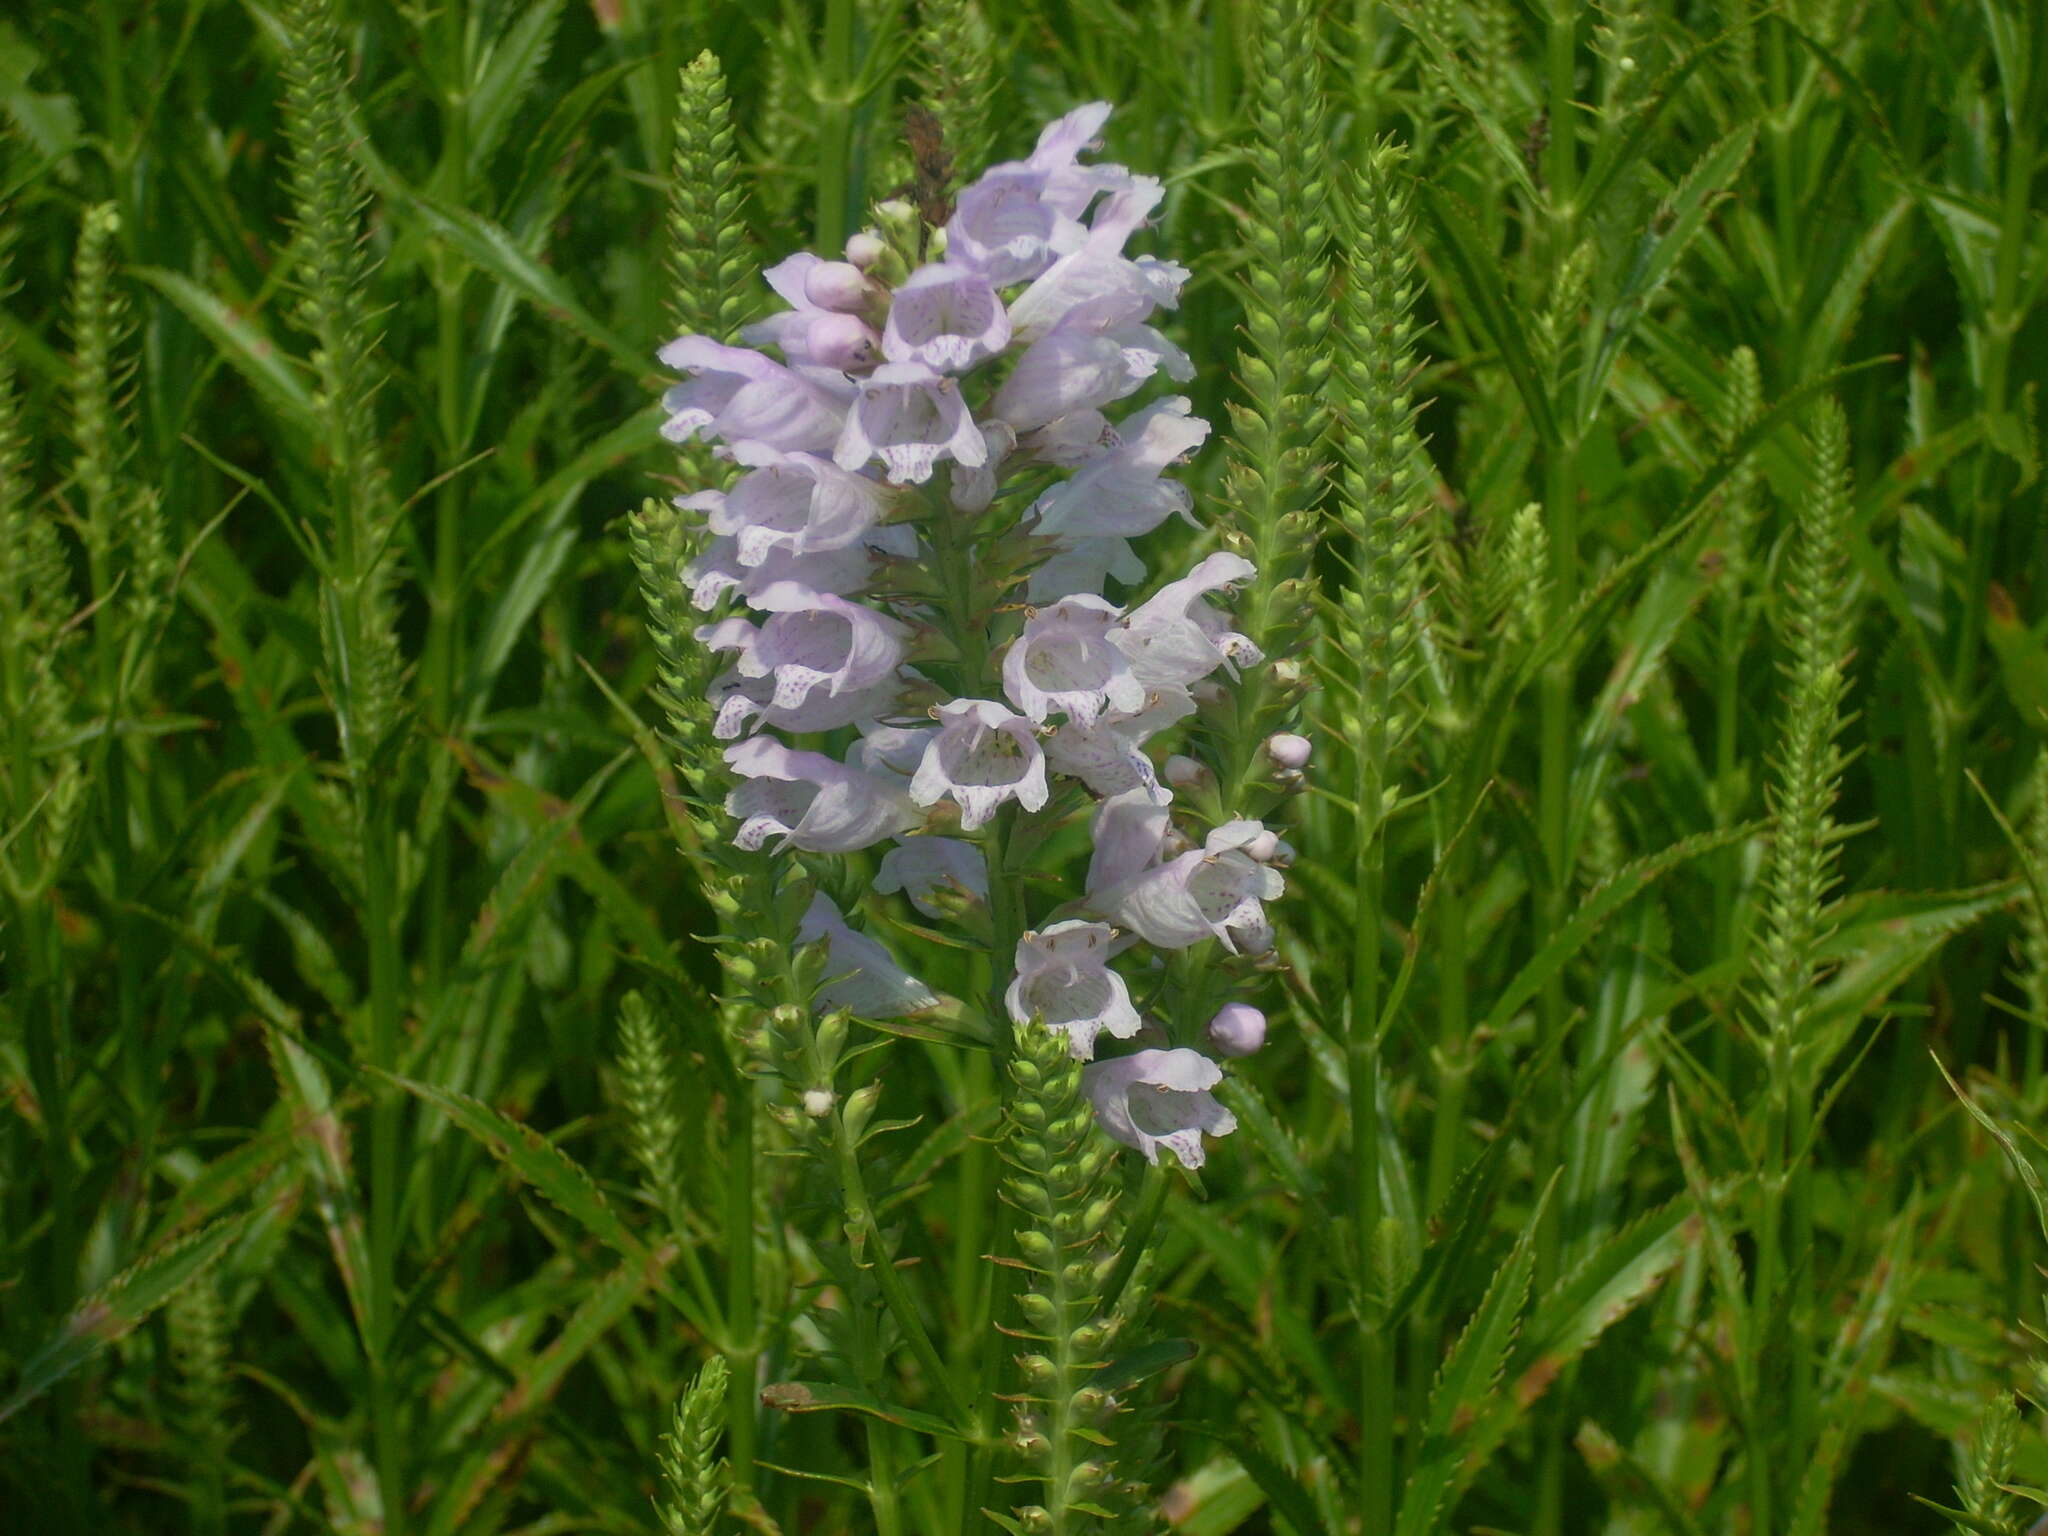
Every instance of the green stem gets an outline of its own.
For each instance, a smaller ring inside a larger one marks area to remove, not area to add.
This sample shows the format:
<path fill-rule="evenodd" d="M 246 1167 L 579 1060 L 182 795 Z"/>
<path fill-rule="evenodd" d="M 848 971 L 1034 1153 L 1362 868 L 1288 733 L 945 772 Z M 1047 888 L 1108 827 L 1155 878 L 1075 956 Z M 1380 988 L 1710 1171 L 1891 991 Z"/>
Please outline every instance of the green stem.
<path fill-rule="evenodd" d="M 932 1392 L 944 1400 L 945 1411 L 955 1424 L 965 1426 L 971 1419 L 956 1393 L 947 1366 L 933 1343 L 922 1316 L 891 1257 L 868 1191 L 853 1138 L 848 1132 L 843 1114 L 835 1112 L 832 1162 L 839 1181 L 842 1205 L 848 1226 L 858 1228 L 870 1251 L 870 1262 L 884 1301 L 929 1380 Z"/>
<path fill-rule="evenodd" d="M 756 1314 L 754 1206 L 756 1147 L 753 1080 L 738 1072 L 729 1108 L 725 1219 L 724 1223 L 728 1278 L 725 1310 L 728 1338 L 727 1456 L 735 1489 L 752 1491 L 757 1444 L 756 1383 L 761 1347 Z"/>
<path fill-rule="evenodd" d="M 853 0 L 826 0 L 822 69 L 817 102 L 817 179 L 816 190 L 818 250 L 831 255 L 843 248 L 848 232 L 848 221 L 853 80 Z"/>

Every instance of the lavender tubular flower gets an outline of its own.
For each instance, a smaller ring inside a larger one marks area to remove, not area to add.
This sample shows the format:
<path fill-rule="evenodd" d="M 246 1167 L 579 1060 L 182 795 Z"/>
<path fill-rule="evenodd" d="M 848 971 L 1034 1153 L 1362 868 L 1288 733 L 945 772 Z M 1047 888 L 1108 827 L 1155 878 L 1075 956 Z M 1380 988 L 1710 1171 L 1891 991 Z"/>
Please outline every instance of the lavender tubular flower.
<path fill-rule="evenodd" d="M 1084 1090 L 1096 1107 L 1099 1125 L 1113 1138 L 1140 1151 L 1148 1161 L 1157 1164 L 1161 1147 L 1170 1150 L 1182 1165 L 1197 1170 L 1207 1160 L 1203 1137 L 1230 1134 L 1236 1127 L 1235 1116 L 1215 1100 L 1211 1091 L 1223 1080 L 1220 1067 L 1193 1049 L 1145 1050 L 1115 1060 L 1093 1063 L 1083 1071 Z"/>
<path fill-rule="evenodd" d="M 1069 919 L 1023 935 L 1016 948 L 1016 975 L 1004 1000 L 1012 1021 L 1021 1025 L 1036 1020 L 1067 1036 L 1072 1057 L 1084 1060 L 1093 1056 L 1095 1038 L 1104 1031 L 1119 1039 L 1136 1035 L 1142 1023 L 1122 977 L 1108 967 L 1107 958 L 1114 931 L 1106 924 Z"/>
<path fill-rule="evenodd" d="M 1042 810 L 1049 796 L 1043 752 L 1029 721 L 1000 704 L 985 700 L 961 700 L 936 707 L 933 713 L 942 725 L 926 746 L 910 787 L 911 800 L 926 807 L 950 797 L 960 808 L 962 829 L 973 830 L 985 824 L 1003 803 L 1014 799 L 1027 810 Z"/>
<path fill-rule="evenodd" d="M 800 251 L 763 274 L 784 308 L 742 331 L 744 347 L 684 336 L 661 353 L 685 378 L 665 394 L 669 438 L 709 440 L 746 472 L 728 488 L 680 498 L 703 522 L 683 575 L 699 607 L 716 610 L 696 638 L 733 661 L 710 685 L 740 849 L 829 858 L 883 845 L 871 885 L 933 925 L 960 924 L 1004 969 L 982 1005 L 1000 1056 L 1009 1031 L 1044 1025 L 1062 1036 L 1105 1134 L 1156 1162 L 1163 1148 L 1190 1169 L 1235 1122 L 1214 1098 L 1219 1056 L 1247 1056 L 1265 1036 L 1264 1014 L 1200 986 L 1193 1004 L 1162 988 L 1159 1017 L 1145 1017 L 1112 955 L 1158 969 L 1158 952 L 1218 946 L 1203 963 L 1239 969 L 1274 943 L 1266 905 L 1285 891 L 1283 842 L 1259 822 L 1214 806 L 1224 746 L 1197 736 L 1231 714 L 1204 708 L 1262 658 L 1222 605 L 1255 570 L 1235 553 L 1215 553 L 1155 590 L 1135 544 L 1173 517 L 1197 522 L 1194 497 L 1173 473 L 1203 447 L 1212 430 L 1178 394 L 1117 408 L 1159 378 L 1189 379 L 1193 363 L 1157 324 L 1178 302 L 1187 269 L 1133 248 L 1167 192 L 1157 179 L 1086 159 L 1111 111 L 1097 102 L 1047 125 L 1029 158 L 995 166 L 960 191 L 942 238 L 906 204 L 884 205 L 839 261 Z M 933 1009 L 939 997 L 818 893 L 799 932 L 830 947 L 814 1007 L 888 1018 Z M 1030 851 L 1065 849 L 1058 823 L 1087 817 L 1086 884 L 1057 895 Z M 1302 748 L 1275 735 L 1264 793 L 1277 793 Z M 776 733 L 839 733 L 828 751 L 797 750 Z M 1172 1046 L 1092 1060 L 1143 1032 Z M 834 1088 L 809 1080 L 792 1087 L 832 1111 Z"/>
<path fill-rule="evenodd" d="M 805 371 L 789 368 L 749 349 L 724 346 L 703 337 L 689 336 L 668 345 L 660 354 L 663 364 L 691 373 L 691 379 L 666 391 L 662 403 L 671 414 L 661 429 L 664 436 L 680 444 L 698 436 L 729 441 L 749 440 L 787 451 L 829 452 L 841 435 L 844 413 L 853 396 L 840 375 L 817 369 Z"/>

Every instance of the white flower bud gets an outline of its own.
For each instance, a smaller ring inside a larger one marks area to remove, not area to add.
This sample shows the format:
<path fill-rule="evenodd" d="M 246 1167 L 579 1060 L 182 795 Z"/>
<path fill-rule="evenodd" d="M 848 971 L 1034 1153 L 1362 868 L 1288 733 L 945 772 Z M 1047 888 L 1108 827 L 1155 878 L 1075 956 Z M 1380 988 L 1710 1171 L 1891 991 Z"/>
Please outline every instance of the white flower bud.
<path fill-rule="evenodd" d="M 1256 861 L 1262 863 L 1272 863 L 1282 845 L 1277 833 L 1270 829 L 1266 829 L 1245 845 L 1245 852 Z"/>
<path fill-rule="evenodd" d="M 1192 788 L 1208 780 L 1211 776 L 1205 765 L 1188 756 L 1176 754 L 1167 758 L 1162 769 L 1162 776 L 1169 785 L 1178 789 Z"/>
<path fill-rule="evenodd" d="M 887 247 L 877 233 L 863 230 L 850 236 L 845 247 L 846 262 L 865 272 L 879 262 L 886 253 Z"/>
<path fill-rule="evenodd" d="M 1266 1017 L 1261 1010 L 1244 1003 L 1235 1002 L 1224 1005 L 1208 1024 L 1208 1039 L 1220 1055 L 1232 1058 L 1250 1056 L 1264 1044 L 1267 1026 Z"/>
<path fill-rule="evenodd" d="M 1275 764 L 1284 769 L 1299 770 L 1306 766 L 1312 754 L 1312 745 L 1307 738 L 1294 733 L 1277 733 L 1266 740 L 1265 747 L 1267 754 Z"/>
<path fill-rule="evenodd" d="M 836 1095 L 828 1089 L 814 1088 L 805 1092 L 802 1096 L 802 1106 L 805 1112 L 813 1118 L 823 1118 L 830 1114 L 836 1102 Z"/>

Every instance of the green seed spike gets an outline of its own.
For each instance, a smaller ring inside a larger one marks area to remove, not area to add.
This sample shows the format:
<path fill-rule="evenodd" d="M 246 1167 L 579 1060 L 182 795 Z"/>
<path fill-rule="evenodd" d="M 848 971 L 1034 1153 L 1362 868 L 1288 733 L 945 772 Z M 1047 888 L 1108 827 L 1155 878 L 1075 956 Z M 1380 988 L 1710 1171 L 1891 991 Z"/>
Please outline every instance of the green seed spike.
<path fill-rule="evenodd" d="M 712 1536 L 726 1501 L 727 1463 L 715 1453 L 722 1426 L 729 1370 L 722 1356 L 708 1359 L 676 1406 L 670 1432 L 662 1437 L 660 1463 L 664 1487 L 656 1506 L 667 1536 Z"/>
<path fill-rule="evenodd" d="M 1270 658 L 1299 654 L 1309 621 L 1308 575 L 1317 511 L 1327 483 L 1330 293 L 1330 165 L 1324 118 L 1323 45 L 1315 8 L 1303 0 L 1267 0 L 1255 19 L 1262 40 L 1248 159 L 1244 343 L 1237 365 L 1238 398 L 1230 403 L 1230 449 L 1224 480 L 1223 544 L 1257 565 L 1258 577 L 1237 608 L 1240 627 Z M 1243 690 L 1227 761 L 1226 785 L 1234 788 L 1256 769 L 1258 745 L 1292 713 L 1298 692 L 1268 668 L 1256 670 Z"/>
<path fill-rule="evenodd" d="M 74 355 L 71 380 L 73 471 L 83 502 L 80 526 L 97 606 L 93 626 L 101 661 L 100 689 L 110 696 L 131 668 L 121 665 L 120 650 L 132 647 L 136 661 L 148 659 L 147 632 L 162 612 L 172 579 L 168 540 L 158 487 L 129 470 L 135 445 L 132 400 L 135 358 L 125 352 L 134 328 L 115 276 L 119 215 L 113 203 L 88 208 L 81 225 L 68 320 Z"/>
<path fill-rule="evenodd" d="M 398 721 L 403 698 L 403 659 L 397 639 L 391 530 L 397 517 L 381 456 L 375 409 L 386 374 L 379 359 L 378 313 L 371 304 L 374 263 L 361 231 L 370 193 L 358 161 L 345 46 L 331 0 L 297 0 L 286 9 L 284 130 L 289 149 L 287 178 L 299 248 L 297 323 L 314 343 L 315 407 L 324 451 L 328 552 L 321 632 L 346 768 L 358 787 L 370 777 L 373 761 Z"/>
<path fill-rule="evenodd" d="M 641 994 L 634 990 L 621 999 L 618 1055 L 619 1089 L 627 1117 L 632 1149 L 647 1174 L 647 1191 L 671 1222 L 681 1207 L 678 1178 L 681 1143 L 676 1066 L 671 1034 Z"/>
<path fill-rule="evenodd" d="M 921 21 L 919 85 L 926 105 L 938 121 L 942 142 L 955 168 L 982 167 L 993 158 L 992 106 L 997 76 L 994 36 L 976 0 L 925 0 L 920 9 Z"/>
<path fill-rule="evenodd" d="M 1040 1484 L 1040 1501 L 1014 1510 L 1020 1528 L 1055 1536 L 1103 1529 L 1096 1514 L 1102 1493 L 1118 1483 L 1107 1430 L 1117 1405 L 1090 1386 L 1117 1341 L 1119 1317 L 1104 1315 L 1101 1285 L 1112 1267 L 1110 1236 L 1116 1225 L 1115 1187 L 1107 1178 L 1116 1147 L 1095 1130 L 1092 1111 L 1081 1091 L 1082 1066 L 1068 1055 L 1063 1035 L 1029 1024 L 1015 1031 L 1009 1071 L 1016 1090 L 1002 1146 L 1012 1171 L 1004 1183 L 1004 1195 L 1019 1213 L 1016 1244 L 1027 1278 L 1018 1297 L 1021 1385 L 1010 1443 Z"/>
<path fill-rule="evenodd" d="M 676 104 L 668 214 L 669 238 L 670 315 L 679 334 L 701 334 L 730 343 L 755 306 L 755 282 L 745 223 L 745 197 L 725 76 L 718 58 L 707 49 L 681 70 Z"/>
<path fill-rule="evenodd" d="M 1790 550 L 1784 642 L 1791 655 L 1786 696 L 1786 723 L 1770 802 L 1776 824 L 1767 879 L 1766 933 L 1760 966 L 1760 1007 L 1768 1031 L 1796 1051 L 1813 1004 L 1813 974 L 1842 834 L 1833 816 L 1844 761 L 1836 740 L 1842 728 L 1851 610 L 1845 533 L 1849 509 L 1846 421 L 1832 400 L 1820 407 L 1811 439 L 1812 479 Z"/>
<path fill-rule="evenodd" d="M 26 830 L 25 840 L 0 839 L 0 879 L 20 901 L 41 894 L 55 874 L 57 860 L 85 797 L 78 752 L 59 744 L 73 734 L 68 723 L 74 699 L 64 660 L 77 638 L 69 623 L 76 605 L 67 555 L 54 518 L 39 501 L 31 474 L 30 444 L 10 333 L 0 328 L 0 754 L 0 828 Z M 10 226 L 0 226 L 0 299 L 12 293 L 8 267 Z"/>

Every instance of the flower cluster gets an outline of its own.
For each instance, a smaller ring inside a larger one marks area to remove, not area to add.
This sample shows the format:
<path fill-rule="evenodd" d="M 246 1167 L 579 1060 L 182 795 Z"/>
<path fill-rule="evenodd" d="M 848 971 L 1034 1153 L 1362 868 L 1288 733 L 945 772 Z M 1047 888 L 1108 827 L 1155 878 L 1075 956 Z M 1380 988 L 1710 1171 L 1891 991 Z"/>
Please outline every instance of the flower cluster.
<path fill-rule="evenodd" d="M 844 854 L 894 841 L 873 880 L 934 919 L 989 905 L 998 818 L 1090 816 L 1093 849 L 1084 894 L 1033 928 L 996 935 L 1015 972 L 1001 1000 L 1011 1022 L 1057 1030 L 1081 1061 L 1102 1128 L 1155 1160 L 1162 1145 L 1191 1167 L 1234 1121 L 1212 1095 L 1221 1069 L 1186 1045 L 1093 1060 L 1102 1037 L 1134 1041 L 1147 1024 L 1116 961 L 1141 944 L 1172 952 L 1214 940 L 1233 954 L 1263 954 L 1273 944 L 1264 904 L 1282 893 L 1281 842 L 1257 821 L 1230 820 L 1193 839 L 1153 757 L 1155 742 L 1262 657 L 1217 604 L 1256 572 L 1242 557 L 1216 552 L 1137 602 L 1112 598 L 1146 580 L 1131 541 L 1192 510 L 1191 493 L 1166 473 L 1201 446 L 1211 430 L 1178 395 L 1106 415 L 1156 378 L 1188 380 L 1191 362 L 1153 323 L 1178 300 L 1186 269 L 1125 248 L 1163 196 L 1158 180 L 1083 158 L 1110 111 L 1096 103 L 1050 124 L 1027 160 L 997 165 L 963 191 L 943 231 L 890 208 L 836 260 L 800 252 L 764 274 L 786 308 L 742 332 L 743 347 L 685 335 L 660 354 L 684 378 L 664 395 L 669 439 L 714 441 L 744 471 L 730 487 L 682 497 L 707 534 L 686 578 L 699 608 L 733 607 L 696 636 L 731 662 L 711 687 L 740 845 Z M 821 1003 L 884 1018 L 933 1006 L 937 997 L 820 894 L 802 932 L 830 947 Z M 1231 1003 L 1208 1032 L 1220 1055 L 1246 1055 L 1264 1036 L 1263 1016 Z M 851 744 L 840 757 L 789 745 L 774 735 L 847 731 Z"/>

